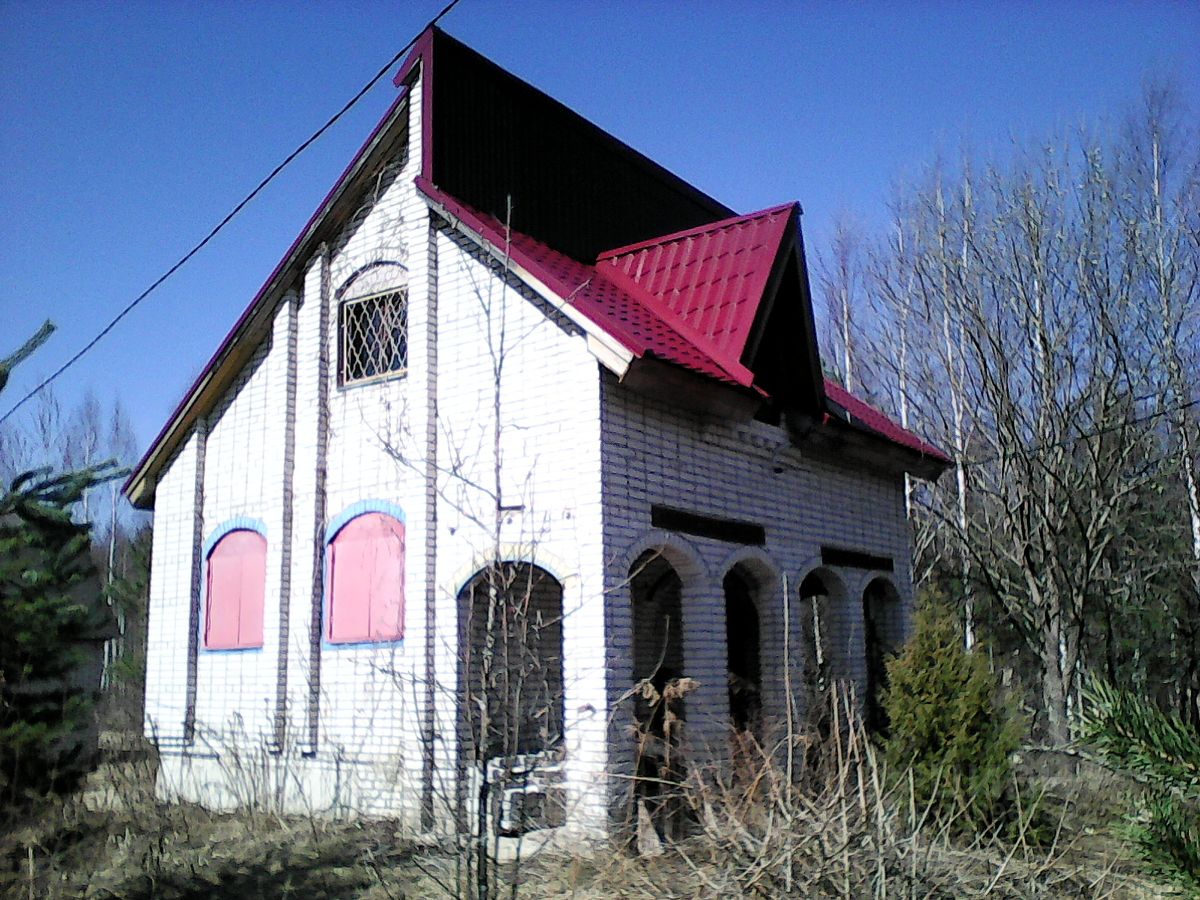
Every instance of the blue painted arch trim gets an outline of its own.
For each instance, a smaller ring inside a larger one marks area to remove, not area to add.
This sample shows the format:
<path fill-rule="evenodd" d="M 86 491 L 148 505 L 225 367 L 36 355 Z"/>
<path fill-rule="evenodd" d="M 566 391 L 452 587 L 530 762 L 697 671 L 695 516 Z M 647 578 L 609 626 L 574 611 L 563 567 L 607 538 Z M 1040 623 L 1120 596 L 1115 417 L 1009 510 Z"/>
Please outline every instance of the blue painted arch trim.
<path fill-rule="evenodd" d="M 209 599 L 207 570 L 211 554 L 220 540 L 235 531 L 244 530 L 255 532 L 267 540 L 267 531 L 265 523 L 258 519 L 245 516 L 240 516 L 225 520 L 211 531 L 202 548 L 201 571 L 201 600 L 198 620 L 195 624 L 197 636 L 197 646 L 202 653 L 257 653 L 262 651 L 263 645 L 245 647 L 223 648 L 211 648 L 206 646 L 204 630 Z"/>
<path fill-rule="evenodd" d="M 325 548 L 322 573 L 321 650 L 340 650 L 360 648 L 403 647 L 404 637 L 387 640 L 334 642 L 329 639 L 328 630 L 332 586 L 329 579 L 330 546 L 340 531 L 353 520 L 365 514 L 378 513 L 390 516 L 406 526 L 406 515 L 400 506 L 390 501 L 367 499 L 348 506 L 328 523 L 325 534 Z M 407 572 L 407 553 L 403 564 Z"/>
<path fill-rule="evenodd" d="M 329 544 L 346 525 L 355 518 L 368 513 L 382 513 L 390 516 L 406 525 L 406 516 L 402 508 L 396 504 L 388 501 L 369 499 L 357 502 L 348 507 L 331 520 L 327 526 L 325 534 L 325 543 Z"/>
<path fill-rule="evenodd" d="M 231 532 L 239 530 L 249 530 L 257 533 L 265 539 L 267 538 L 267 531 L 265 523 L 258 519 L 244 516 L 227 519 L 211 531 L 209 536 L 204 543 L 202 550 L 203 558 L 206 564 L 208 559 L 216 545 L 221 539 Z"/>

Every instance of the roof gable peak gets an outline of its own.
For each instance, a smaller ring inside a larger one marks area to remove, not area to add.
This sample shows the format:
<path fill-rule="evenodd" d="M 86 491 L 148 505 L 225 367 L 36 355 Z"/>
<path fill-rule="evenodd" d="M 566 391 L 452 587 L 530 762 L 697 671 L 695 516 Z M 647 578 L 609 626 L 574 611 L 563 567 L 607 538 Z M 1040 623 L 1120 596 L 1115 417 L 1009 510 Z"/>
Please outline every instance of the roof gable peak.
<path fill-rule="evenodd" d="M 754 373 L 746 366 L 744 358 L 762 308 L 768 306 L 779 279 L 776 271 L 788 258 L 787 250 L 794 241 L 798 204 L 790 203 L 747 215 L 737 216 L 600 253 L 596 268 L 601 276 L 621 286 L 704 349 L 742 384 L 748 387 L 754 382 Z"/>

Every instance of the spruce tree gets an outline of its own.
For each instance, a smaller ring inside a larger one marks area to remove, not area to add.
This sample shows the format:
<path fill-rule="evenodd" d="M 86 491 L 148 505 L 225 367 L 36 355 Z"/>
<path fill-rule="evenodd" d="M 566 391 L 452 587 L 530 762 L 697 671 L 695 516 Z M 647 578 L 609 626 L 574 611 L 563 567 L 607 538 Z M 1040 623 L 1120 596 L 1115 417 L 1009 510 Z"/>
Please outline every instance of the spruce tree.
<path fill-rule="evenodd" d="M 1180 717 L 1164 713 L 1143 697 L 1096 679 L 1085 688 L 1081 735 L 1109 764 L 1132 775 L 1143 785 L 1140 798 L 1123 831 L 1131 838 L 1153 870 L 1200 895 L 1200 734 Z"/>
<path fill-rule="evenodd" d="M 90 556 L 90 526 L 73 521 L 72 508 L 88 489 L 120 474 L 110 462 L 81 471 L 62 474 L 39 468 L 22 473 L 0 491 L 0 781 L 2 796 L 9 804 L 50 789 L 67 787 L 80 772 L 82 745 L 78 737 L 88 730 L 95 685 L 81 684 L 75 673 L 82 660 L 81 644 L 103 635 L 103 603 L 99 602 L 99 583 Z M 0 393 L 12 369 L 48 338 L 54 327 L 48 323 L 18 351 L 0 362 Z"/>
<path fill-rule="evenodd" d="M 917 612 L 915 632 L 901 653 L 888 663 L 889 685 L 883 700 L 891 725 L 884 747 L 890 770 L 907 779 L 911 775 L 911 788 L 918 810 L 930 807 L 964 831 L 989 827 L 1005 820 L 1014 811 L 1007 802 L 1012 773 L 1010 758 L 1019 743 L 1020 723 L 1012 707 L 1002 699 L 997 682 L 982 651 L 964 649 L 957 617 L 936 602 L 925 602 Z"/>

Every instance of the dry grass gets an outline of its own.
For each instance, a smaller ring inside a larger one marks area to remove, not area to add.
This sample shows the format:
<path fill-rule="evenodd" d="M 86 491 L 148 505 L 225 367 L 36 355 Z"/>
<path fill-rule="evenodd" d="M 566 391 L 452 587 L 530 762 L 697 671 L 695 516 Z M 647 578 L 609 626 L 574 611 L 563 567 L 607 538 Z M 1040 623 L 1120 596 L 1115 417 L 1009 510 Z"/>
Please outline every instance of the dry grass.
<path fill-rule="evenodd" d="M 789 778 L 787 745 L 743 742 L 734 765 L 686 766 L 684 782 L 670 786 L 682 838 L 665 844 L 661 856 L 645 859 L 626 849 L 525 859 L 517 870 L 499 866 L 495 896 L 677 898 L 721 897 L 924 898 L 1162 897 L 1170 895 L 1139 878 L 1114 842 L 1069 820 L 1036 815 L 1031 802 L 1018 825 L 1002 833 L 980 834 L 967 843 L 952 838 L 952 822 L 942 821 L 904 796 L 903 779 L 889 779 L 870 744 L 852 727 L 808 763 L 798 779 Z M 374 900 L 455 895 L 456 862 L 452 849 L 412 843 L 387 821 L 336 822 L 252 812 L 221 816 L 191 805 L 158 803 L 153 797 L 153 757 L 120 760 L 99 770 L 87 791 L 10 825 L 0 839 L 0 896 L 19 898 L 198 898 L 202 897 L 359 898 Z M 1076 814 L 1078 804 L 1059 804 L 1064 816 Z"/>

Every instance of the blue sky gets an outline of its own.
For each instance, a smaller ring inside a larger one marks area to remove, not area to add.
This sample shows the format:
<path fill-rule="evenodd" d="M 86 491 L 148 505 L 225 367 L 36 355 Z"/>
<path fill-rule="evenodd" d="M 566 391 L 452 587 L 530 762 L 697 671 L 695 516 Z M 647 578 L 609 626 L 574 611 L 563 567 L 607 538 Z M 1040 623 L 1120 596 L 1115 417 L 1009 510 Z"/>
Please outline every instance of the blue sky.
<path fill-rule="evenodd" d="M 743 212 L 800 199 L 809 247 L 821 247 L 837 214 L 848 211 L 869 224 L 883 219 L 891 186 L 943 154 L 955 157 L 964 144 L 984 152 L 1088 121 L 1116 121 L 1136 99 L 1145 76 L 1174 78 L 1194 115 L 1200 105 L 1200 3 L 739 3 L 493 2 L 462 0 L 442 27 L 718 198 Z M 15 346 L 47 316 L 60 326 L 53 340 L 16 374 L 0 402 L 0 413 L 77 349 L 225 214 L 258 180 L 337 109 L 439 9 L 443 1 L 391 3 L 32 3 L 0 1 L 0 352 Z M 57 390 L 67 405 L 90 387 L 103 401 L 121 397 L 143 450 L 394 96 L 386 79 L 330 133 L 306 153 L 219 237 L 60 380 Z"/>

